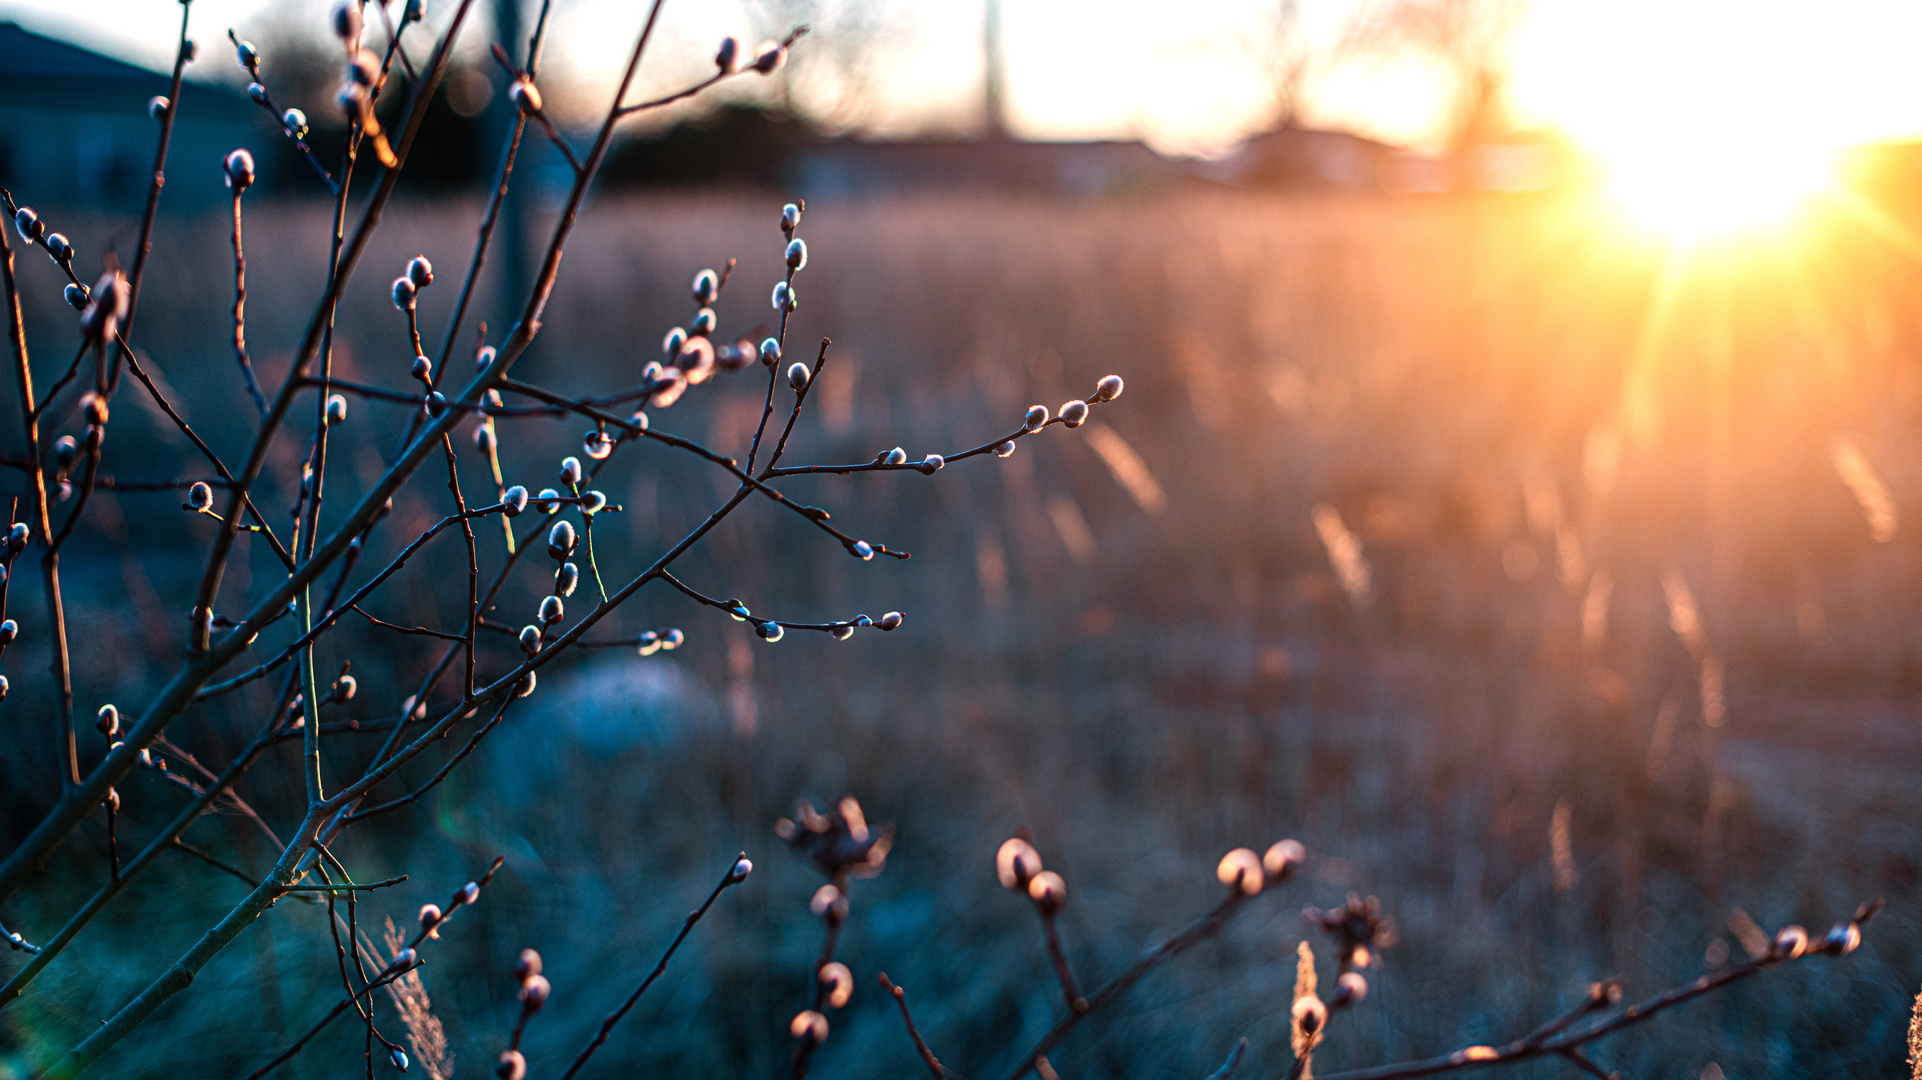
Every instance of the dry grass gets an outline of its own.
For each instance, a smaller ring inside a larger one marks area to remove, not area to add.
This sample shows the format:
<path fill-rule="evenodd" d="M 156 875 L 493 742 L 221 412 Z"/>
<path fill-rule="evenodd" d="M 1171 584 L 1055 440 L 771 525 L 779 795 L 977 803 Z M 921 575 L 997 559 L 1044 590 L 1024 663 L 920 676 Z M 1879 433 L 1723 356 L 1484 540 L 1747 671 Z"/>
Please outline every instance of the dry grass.
<path fill-rule="evenodd" d="M 690 638 L 674 661 L 603 655 L 533 698 L 434 799 L 337 851 L 370 874 L 414 873 L 384 904 L 403 913 L 503 851 L 509 867 L 423 975 L 455 1057 L 490 1062 L 512 1018 L 508 970 L 521 945 L 541 948 L 556 995 L 526 1045 L 537 1075 L 581 1043 L 740 848 L 764 869 L 717 907 L 597 1063 L 603 1074 L 748 1075 L 778 1069 L 818 939 L 805 907 L 810 874 L 778 851 L 769 826 L 796 796 L 852 793 L 899 831 L 888 873 L 856 887 L 845 958 L 862 988 L 816 1057 L 821 1075 L 906 1075 L 916 1058 L 871 973 L 883 968 L 912 993 L 916 1018 L 945 1063 L 987 1074 L 1047 1025 L 1059 998 L 1031 915 L 993 886 L 993 848 L 1020 823 L 1073 889 L 1062 932 L 1085 978 L 1113 972 L 1205 906 L 1221 851 L 1294 833 L 1314 851 L 1309 882 L 1149 982 L 1050 1056 L 1064 1077 L 1205 1075 L 1246 1034 L 1246 1076 L 1286 1070 L 1301 902 L 1336 903 L 1351 888 L 1379 895 L 1402 929 L 1370 996 L 1315 1052 L 1321 1072 L 1518 1034 L 1608 974 L 1643 989 L 1699 973 L 1737 907 L 1764 925 L 1825 921 L 1879 892 L 1891 906 L 1853 959 L 1782 971 L 1597 1048 L 1625 1075 L 1899 1076 L 1917 970 L 1922 644 L 1910 630 L 1922 598 L 1913 533 L 1922 347 L 1911 267 L 1832 227 L 1789 258 L 1760 249 L 1696 259 L 1662 326 L 1645 320 L 1661 257 L 1559 203 L 1385 203 L 1199 196 L 1068 206 L 959 197 L 809 208 L 811 260 L 796 334 L 833 336 L 841 380 L 822 388 L 824 425 L 799 435 L 794 460 L 859 460 L 906 431 L 911 454 L 946 448 L 1120 370 L 1130 393 L 1106 417 L 1114 440 L 1037 439 L 1007 462 L 924 481 L 814 480 L 838 517 L 917 555 L 905 566 L 853 565 L 770 512 L 730 520 L 685 571 L 696 587 L 794 613 L 908 610 L 908 632 L 856 641 L 742 642 L 747 628 L 656 594 L 623 613 L 629 631 L 678 621 Z M 767 201 L 691 198 L 601 205 L 568 252 L 563 284 L 524 374 L 564 390 L 638 378 L 695 269 L 766 247 Z M 267 1056 L 310 1019 L 332 971 L 319 915 L 286 903 L 197 981 L 178 1020 L 114 1057 L 112 1075 L 228 1075 Z M 189 863 L 157 869 L 0 1018 L 15 1064 L 69 1045 L 225 909 L 238 885 Z M 116 601 L 75 615 L 82 681 L 133 699 L 166 671 L 179 620 L 149 599 L 186 575 L 194 530 L 162 496 L 117 496 L 127 546 L 74 552 L 74 575 Z M 143 321 L 147 348 L 218 447 L 247 431 L 219 324 L 222 234 L 164 221 Z M 315 210 L 261 208 L 249 222 L 254 361 L 271 380 L 320 277 L 324 226 Z M 627 566 L 705 513 L 713 477 L 676 460 L 640 454 L 615 470 L 614 558 Z M 342 376 L 400 387 L 408 354 L 382 290 L 368 282 L 343 307 Z M 390 215 L 368 265 L 465 252 L 471 207 L 416 206 Z M 738 446 L 759 405 L 742 384 L 662 413 L 658 426 Z M 424 660 L 419 643 L 379 638 L 358 699 L 375 718 Z M 215 705 L 173 734 L 206 758 L 238 738 L 239 717 Z M 532 469 L 572 451 L 581 425 L 535 422 L 516 445 Z M 216 818 L 189 838 L 256 866 L 268 858 L 246 831 Z M 35 716 L 37 643 L 22 641 L 8 716 Z M 52 926 L 74 898 L 43 893 L 9 911 L 9 925 Z M 19 721 L 0 728 L 9 762 L 33 763 L 47 741 Z M 328 1076 L 359 1037 L 345 1026 L 298 1066 Z M 166 796 L 134 789 L 122 834 L 153 828 Z M 86 832 L 59 855 L 93 881 L 105 838 Z M 757 285 L 721 309 L 727 334 L 763 318 Z M 151 479 L 190 462 L 152 423 Z M 41 281 L 29 325 L 53 327 L 58 294 Z M 18 831 L 35 799 L 9 791 L 5 829 Z M 401 536 L 432 511 L 403 502 Z M 433 612 L 427 586 L 392 599 Z M 364 483 L 381 464 L 344 463 Z"/>

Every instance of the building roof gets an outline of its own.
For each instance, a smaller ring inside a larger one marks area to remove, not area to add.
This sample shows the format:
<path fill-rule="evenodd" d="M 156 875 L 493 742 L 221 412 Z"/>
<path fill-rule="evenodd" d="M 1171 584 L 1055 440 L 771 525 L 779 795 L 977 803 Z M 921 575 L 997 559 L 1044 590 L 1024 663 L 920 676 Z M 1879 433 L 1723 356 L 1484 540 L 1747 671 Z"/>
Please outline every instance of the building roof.
<path fill-rule="evenodd" d="M 170 85 L 170 75 L 101 54 L 74 44 L 33 32 L 11 21 L 0 21 L 0 87 L 7 87 L 0 106 L 8 100 L 63 98 L 72 108 L 104 96 L 120 101 L 139 95 L 165 94 Z M 252 106 L 242 95 L 225 88 L 188 81 L 183 84 L 181 96 L 201 109 L 228 106 L 241 113 Z"/>

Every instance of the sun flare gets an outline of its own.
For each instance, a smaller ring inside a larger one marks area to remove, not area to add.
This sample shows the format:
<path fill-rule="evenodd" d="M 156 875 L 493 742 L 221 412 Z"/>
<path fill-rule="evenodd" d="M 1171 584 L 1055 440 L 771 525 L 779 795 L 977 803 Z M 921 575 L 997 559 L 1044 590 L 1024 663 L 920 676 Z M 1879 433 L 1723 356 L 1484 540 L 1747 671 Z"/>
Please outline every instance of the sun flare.
<path fill-rule="evenodd" d="M 1678 145 L 1651 139 L 1617 147 L 1597 147 L 1611 200 L 1640 226 L 1680 239 L 1700 239 L 1715 236 L 1776 230 L 1792 223 L 1810 201 L 1832 188 L 1836 149 L 1810 145 L 1800 146 L 1699 138 Z"/>

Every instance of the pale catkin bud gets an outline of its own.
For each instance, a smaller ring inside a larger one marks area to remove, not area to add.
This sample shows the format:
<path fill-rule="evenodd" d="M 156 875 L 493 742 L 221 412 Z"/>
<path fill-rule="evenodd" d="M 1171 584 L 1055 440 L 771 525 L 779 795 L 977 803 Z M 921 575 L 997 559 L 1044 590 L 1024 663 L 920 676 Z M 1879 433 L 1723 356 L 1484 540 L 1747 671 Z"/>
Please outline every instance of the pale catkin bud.
<path fill-rule="evenodd" d="M 564 597 L 571 597 L 577 588 L 579 580 L 579 573 L 578 566 L 572 562 L 565 562 L 557 574 L 554 588 L 557 595 Z"/>
<path fill-rule="evenodd" d="M 542 111 L 543 104 L 540 92 L 534 84 L 524 79 L 515 79 L 508 88 L 508 97 L 521 112 L 530 115 L 536 114 Z"/>
<path fill-rule="evenodd" d="M 506 1050 L 500 1054 L 495 1074 L 500 1080 L 526 1080 L 526 1062 L 524 1056 L 517 1050 Z"/>
<path fill-rule="evenodd" d="M 16 227 L 23 239 L 29 243 L 37 242 L 46 228 L 34 210 L 23 206 L 17 209 L 14 216 Z"/>
<path fill-rule="evenodd" d="M 391 1060 L 393 1064 L 398 1071 L 404 1072 L 408 1071 L 409 1064 L 409 1060 L 406 1054 L 398 1048 L 391 1049 Z"/>
<path fill-rule="evenodd" d="M 871 561 L 874 556 L 874 550 L 871 544 L 863 540 L 857 540 L 850 546 L 850 550 L 853 555 L 863 561 Z"/>
<path fill-rule="evenodd" d="M 238 65 L 245 70 L 257 74 L 260 62 L 258 51 L 250 41 L 240 40 L 236 44 Z"/>
<path fill-rule="evenodd" d="M 811 913 L 817 916 L 826 916 L 837 908 L 846 906 L 844 896 L 838 888 L 831 883 L 822 885 L 811 898 L 809 906 Z"/>
<path fill-rule="evenodd" d="M 281 120 L 284 128 L 289 136 L 297 140 L 304 139 L 309 130 L 309 126 L 307 118 L 302 110 L 295 108 L 289 108 L 282 115 Z"/>
<path fill-rule="evenodd" d="M 679 356 L 688 339 L 688 333 L 681 327 L 675 327 L 666 334 L 663 340 L 663 350 L 668 363 L 673 363 Z"/>
<path fill-rule="evenodd" d="M 1262 859 L 1251 849 L 1243 847 L 1231 850 L 1220 861 L 1217 868 L 1217 878 L 1222 885 L 1239 890 L 1244 896 L 1254 896 L 1260 892 L 1265 882 Z"/>
<path fill-rule="evenodd" d="M 1024 422 L 1027 432 L 1038 432 L 1046 425 L 1050 417 L 1050 410 L 1045 405 L 1035 405 L 1030 407 L 1026 414 Z"/>
<path fill-rule="evenodd" d="M 428 936 L 432 938 L 438 938 L 438 934 L 435 929 L 443 918 L 442 909 L 437 905 L 429 903 L 419 908 L 418 920 L 422 928 L 428 932 Z"/>
<path fill-rule="evenodd" d="M 532 625 L 527 625 L 521 630 L 518 636 L 519 645 L 523 652 L 530 657 L 538 653 L 541 646 L 542 635 L 539 627 Z"/>
<path fill-rule="evenodd" d="M 357 692 L 357 681 L 352 675 L 344 674 L 335 680 L 332 690 L 332 700 L 338 703 L 344 703 L 352 700 Z"/>
<path fill-rule="evenodd" d="M 1792 924 L 1779 930 L 1773 941 L 1771 951 L 1777 960 L 1792 960 L 1802 955 L 1808 945 L 1808 933 L 1802 926 Z"/>
<path fill-rule="evenodd" d="M 432 363 L 430 359 L 424 355 L 417 355 L 410 368 L 411 376 L 424 384 L 431 384 Z"/>
<path fill-rule="evenodd" d="M 722 74 L 731 75 L 740 71 L 743 52 L 741 43 L 737 37 L 727 36 L 721 42 L 714 59 L 716 66 Z"/>
<path fill-rule="evenodd" d="M 526 487 L 519 485 L 515 485 L 508 488 L 503 496 L 502 501 L 504 511 L 508 517 L 513 518 L 518 517 L 525 510 L 528 499 L 528 493 Z"/>
<path fill-rule="evenodd" d="M 904 449 L 898 446 L 885 453 L 884 463 L 891 466 L 897 466 L 905 464 L 907 460 L 907 455 Z"/>
<path fill-rule="evenodd" d="M 551 529 L 548 538 L 548 554 L 557 561 L 566 558 L 572 551 L 577 543 L 577 539 L 574 528 L 570 521 L 562 520 L 555 523 Z"/>
<path fill-rule="evenodd" d="M 29 526 L 22 522 L 17 522 L 12 525 L 8 535 L 8 546 L 17 552 L 25 547 L 31 535 Z"/>
<path fill-rule="evenodd" d="M 148 107 L 149 116 L 151 120 L 159 121 L 163 119 L 171 108 L 171 102 L 169 98 L 157 95 L 149 100 Z"/>
<path fill-rule="evenodd" d="M 418 954 L 412 947 L 401 950 L 395 957 L 392 965 L 393 969 L 402 971 L 413 968 L 418 963 Z"/>
<path fill-rule="evenodd" d="M 812 1044 L 818 1044 L 824 1042 L 828 1035 L 829 1025 L 825 1016 L 818 1012 L 810 1009 L 796 1014 L 790 1025 L 790 1032 L 795 1039 Z"/>
<path fill-rule="evenodd" d="M 1044 869 L 1041 857 L 1028 841 L 1019 837 L 1013 837 L 1003 843 L 997 851 L 996 860 L 997 877 L 1002 887 L 1012 890 L 1025 890 L 1031 880 Z"/>
<path fill-rule="evenodd" d="M 116 789 L 110 787 L 103 801 L 103 805 L 111 812 L 118 812 L 121 805 L 121 799 Z"/>
<path fill-rule="evenodd" d="M 1059 912 L 1065 903 L 1066 893 L 1065 881 L 1056 872 L 1043 870 L 1028 883 L 1028 894 L 1038 909 L 1045 915 L 1051 916 Z"/>
<path fill-rule="evenodd" d="M 68 283 L 63 290 L 63 297 L 68 304 L 76 310 L 84 310 L 88 302 L 88 297 L 86 289 L 78 284 Z"/>
<path fill-rule="evenodd" d="M 1360 972 L 1351 971 L 1341 974 L 1331 1004 L 1338 1008 L 1357 1004 L 1366 998 L 1368 991 L 1368 982 Z"/>
<path fill-rule="evenodd" d="M 265 87 L 257 81 L 247 86 L 247 94 L 255 103 L 265 106 L 270 104 L 270 97 Z"/>
<path fill-rule="evenodd" d="M 1302 843 L 1293 839 L 1284 839 L 1273 844 L 1264 855 L 1262 861 L 1264 871 L 1270 880 L 1278 882 L 1283 880 L 1305 863 L 1306 849 Z"/>
<path fill-rule="evenodd" d="M 818 980 L 827 990 L 827 1003 L 831 1008 L 839 1009 L 845 1007 L 851 998 L 853 990 L 853 977 L 846 965 L 838 961 L 828 963 L 821 968 L 817 976 Z"/>
<path fill-rule="evenodd" d="M 1072 428 L 1080 426 L 1087 421 L 1089 413 L 1089 406 L 1084 400 L 1075 399 L 1064 403 L 1060 410 L 1060 416 L 1065 426 Z"/>
<path fill-rule="evenodd" d="M 786 59 L 787 49 L 778 42 L 769 39 L 757 47 L 753 69 L 764 76 L 770 74 L 781 67 Z"/>
<path fill-rule="evenodd" d="M 706 309 L 718 295 L 719 278 L 715 271 L 710 268 L 702 270 L 694 277 L 691 288 L 693 300 L 699 306 Z"/>
<path fill-rule="evenodd" d="M 1319 998 L 1312 996 L 1305 996 L 1294 1002 L 1291 1012 L 1295 1027 L 1305 1035 L 1312 1036 L 1321 1030 L 1327 1020 L 1327 1008 Z"/>
<path fill-rule="evenodd" d="M 17 638 L 18 631 L 18 623 L 12 619 L 8 619 L 0 623 L 0 648 L 10 644 Z"/>
<path fill-rule="evenodd" d="M 661 649 L 661 635 L 655 631 L 647 631 L 640 634 L 637 643 L 639 656 L 646 657 Z"/>
<path fill-rule="evenodd" d="M 54 454 L 56 462 L 60 469 L 64 470 L 70 467 L 79 455 L 79 449 L 76 440 L 70 436 L 61 436 L 56 442 L 54 448 Z"/>
<path fill-rule="evenodd" d="M 698 337 L 706 337 L 712 335 L 718 325 L 718 316 L 711 307 L 703 306 L 696 313 L 689 327 L 691 334 Z"/>
<path fill-rule="evenodd" d="M 1120 397 L 1124 389 L 1124 382 L 1119 375 L 1111 374 L 1101 378 L 1097 384 L 1096 391 L 1092 400 L 1096 402 L 1107 402 Z"/>
<path fill-rule="evenodd" d="M 787 266 L 792 270 L 799 271 L 805 267 L 807 259 L 807 248 L 804 240 L 797 238 L 790 241 L 785 250 L 785 258 Z"/>
<path fill-rule="evenodd" d="M 330 24 L 335 35 L 350 47 L 358 42 L 361 34 L 362 22 L 359 7 L 355 0 L 338 0 L 331 12 Z"/>
<path fill-rule="evenodd" d="M 780 641 L 784 635 L 784 628 L 777 622 L 769 620 L 756 623 L 756 633 L 771 644 Z"/>
<path fill-rule="evenodd" d="M 251 186 L 255 179 L 255 164 L 252 156 L 246 149 L 236 149 L 228 154 L 224 160 L 224 166 L 227 186 L 239 193 Z"/>
<path fill-rule="evenodd" d="M 854 632 L 853 627 L 844 625 L 833 628 L 830 632 L 833 638 L 838 641 L 845 641 L 851 638 Z"/>
<path fill-rule="evenodd" d="M 399 309 L 405 311 L 413 309 L 416 303 L 417 288 L 410 278 L 404 276 L 394 279 L 391 288 L 391 295 L 394 305 Z"/>
<path fill-rule="evenodd" d="M 579 484 L 583 475 L 582 465 L 577 458 L 569 456 L 563 458 L 560 471 L 561 482 L 571 488 Z"/>
<path fill-rule="evenodd" d="M 689 385 L 697 385 L 707 380 L 712 375 L 716 365 L 716 350 L 711 340 L 705 336 L 694 338 L 687 342 L 675 360 L 676 367 L 681 371 Z"/>
<path fill-rule="evenodd" d="M 477 449 L 482 453 L 491 455 L 496 451 L 497 445 L 496 433 L 491 423 L 485 423 L 476 427 L 474 433 L 474 439 Z"/>
<path fill-rule="evenodd" d="M 930 475 L 944 467 L 946 461 L 941 454 L 928 454 L 918 466 L 919 470 L 925 474 Z"/>
<path fill-rule="evenodd" d="M 760 344 L 759 355 L 762 363 L 766 366 L 771 367 L 780 360 L 782 351 L 780 343 L 775 337 L 768 337 Z"/>
<path fill-rule="evenodd" d="M 596 490 L 589 490 L 581 496 L 580 508 L 583 515 L 591 517 L 607 507 L 607 498 L 603 492 Z"/>
<path fill-rule="evenodd" d="M 650 392 L 650 402 L 654 407 L 663 408 L 670 407 L 682 397 L 690 383 L 687 374 L 678 367 L 668 367 L 663 370 L 653 382 L 654 387 Z"/>
<path fill-rule="evenodd" d="M 810 373 L 808 367 L 803 363 L 797 362 L 790 366 L 787 372 L 787 380 L 790 387 L 798 393 L 806 388 L 810 379 Z"/>
<path fill-rule="evenodd" d="M 746 878 L 753 870 L 753 862 L 744 856 L 737 860 L 730 874 L 730 879 L 737 882 Z"/>
<path fill-rule="evenodd" d="M 1835 955 L 1841 955 L 1854 951 L 1861 944 L 1861 932 L 1858 922 L 1851 920 L 1836 923 L 1826 935 L 1824 946 L 1826 952 Z"/>
<path fill-rule="evenodd" d="M 516 979 L 523 982 L 528 979 L 541 974 L 543 970 L 543 962 L 539 953 L 531 948 L 525 948 L 518 954 L 514 972 Z"/>
<path fill-rule="evenodd" d="M 681 646 L 685 640 L 685 634 L 678 628 L 670 628 L 661 634 L 661 649 L 671 651 Z"/>
<path fill-rule="evenodd" d="M 406 275 L 417 288 L 425 288 L 431 285 L 434 279 L 434 274 L 431 262 L 423 255 L 417 255 L 407 264 Z"/>
<path fill-rule="evenodd" d="M 589 458 L 595 460 L 603 460 L 610 456 L 614 447 L 614 443 L 604 431 L 596 429 L 583 433 L 583 452 Z"/>
<path fill-rule="evenodd" d="M 497 354 L 496 349 L 491 346 L 484 346 L 477 351 L 475 359 L 475 366 L 477 371 L 484 370 L 494 362 Z"/>
<path fill-rule="evenodd" d="M 210 485 L 204 482 L 196 482 L 190 487 L 188 495 L 188 506 L 195 511 L 206 511 L 212 506 L 213 496 Z"/>
<path fill-rule="evenodd" d="M 330 425 L 337 425 L 345 421 L 348 411 L 346 398 L 338 393 L 329 396 L 326 407 L 326 422 Z"/>
<path fill-rule="evenodd" d="M 96 722 L 96 729 L 104 736 L 110 739 L 118 735 L 120 724 L 120 718 L 117 708 L 109 703 L 98 710 Z"/>
<path fill-rule="evenodd" d="M 539 617 L 542 623 L 551 625 L 562 621 L 565 617 L 563 604 L 560 598 L 556 596 L 550 595 L 543 599 L 539 609 Z"/>
<path fill-rule="evenodd" d="M 539 512 L 550 515 L 558 511 L 560 504 L 559 500 L 560 496 L 556 490 L 551 488 L 542 490 L 536 502 L 536 507 Z"/>
<path fill-rule="evenodd" d="M 480 894 L 480 885 L 476 882 L 470 881 L 461 887 L 454 895 L 455 902 L 462 905 L 470 906 L 478 902 Z"/>
<path fill-rule="evenodd" d="M 1012 440 L 1001 443 L 997 446 L 994 451 L 995 456 L 1005 459 L 1013 455 L 1016 450 L 1016 443 Z"/>
<path fill-rule="evenodd" d="M 904 620 L 904 615 L 896 610 L 884 614 L 875 625 L 883 631 L 891 631 L 901 626 Z"/>
<path fill-rule="evenodd" d="M 781 218 L 781 227 L 784 232 L 791 234 L 798 226 L 802 211 L 796 203 L 786 203 L 783 208 Z"/>
<path fill-rule="evenodd" d="M 528 977 L 522 983 L 520 994 L 524 1013 L 531 1014 L 539 1011 L 545 1003 L 551 992 L 549 981 L 543 976 L 537 974 Z"/>
<path fill-rule="evenodd" d="M 63 264 L 70 261 L 75 253 L 69 240 L 61 233 L 55 232 L 47 235 L 44 243 L 46 249 L 55 260 Z"/>

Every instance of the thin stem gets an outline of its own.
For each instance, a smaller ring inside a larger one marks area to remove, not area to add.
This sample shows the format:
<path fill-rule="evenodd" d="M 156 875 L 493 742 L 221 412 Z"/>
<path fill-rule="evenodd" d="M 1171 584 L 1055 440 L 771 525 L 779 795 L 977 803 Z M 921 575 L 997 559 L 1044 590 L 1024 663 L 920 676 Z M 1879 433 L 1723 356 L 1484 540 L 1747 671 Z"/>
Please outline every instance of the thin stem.
<path fill-rule="evenodd" d="M 232 309 L 233 332 L 231 342 L 248 391 L 262 416 L 266 416 L 268 405 L 250 363 L 245 340 L 246 265 L 243 242 L 242 211 L 242 189 L 236 185 L 233 198 L 231 243 L 234 257 L 235 297 Z"/>
<path fill-rule="evenodd" d="M 880 985 L 894 997 L 907 1030 L 918 1052 L 935 1080 L 945 1080 L 950 1074 L 937 1058 L 916 1028 L 905 1000 L 905 990 L 891 981 L 886 973 L 882 972 L 879 976 Z"/>

